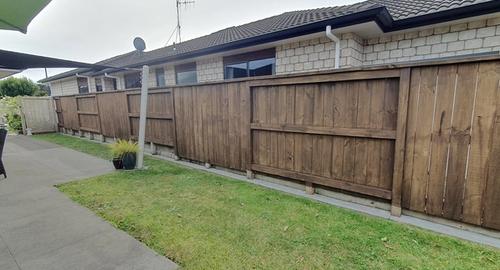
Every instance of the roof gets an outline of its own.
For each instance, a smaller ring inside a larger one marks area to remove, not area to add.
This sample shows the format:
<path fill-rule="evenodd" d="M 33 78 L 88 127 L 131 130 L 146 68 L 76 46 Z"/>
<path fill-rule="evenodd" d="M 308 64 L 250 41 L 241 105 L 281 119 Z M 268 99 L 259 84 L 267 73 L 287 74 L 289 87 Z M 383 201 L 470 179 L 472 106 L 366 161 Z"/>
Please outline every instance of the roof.
<path fill-rule="evenodd" d="M 131 67 L 146 64 L 155 64 L 189 58 L 232 49 L 242 48 L 293 37 L 323 31 L 327 24 L 337 28 L 371 21 L 375 21 L 384 32 L 388 32 L 430 24 L 500 11 L 500 1 L 490 0 L 368 0 L 356 4 L 288 12 L 242 25 L 230 27 L 204 36 L 173 45 L 146 52 L 141 55 L 132 52 L 105 60 L 97 63 L 118 67 Z M 50 77 L 41 82 L 45 82 L 59 79 L 76 74 L 77 70 L 67 72 Z M 97 75 L 103 72 L 91 73 Z"/>

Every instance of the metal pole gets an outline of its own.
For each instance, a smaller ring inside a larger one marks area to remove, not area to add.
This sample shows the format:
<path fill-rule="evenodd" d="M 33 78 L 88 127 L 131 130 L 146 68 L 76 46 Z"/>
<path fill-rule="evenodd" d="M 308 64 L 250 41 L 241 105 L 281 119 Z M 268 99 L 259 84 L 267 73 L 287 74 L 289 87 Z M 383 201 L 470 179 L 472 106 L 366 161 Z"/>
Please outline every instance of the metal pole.
<path fill-rule="evenodd" d="M 142 79 L 140 111 L 139 128 L 138 140 L 139 150 L 137 160 L 137 168 L 142 170 L 143 166 L 144 156 L 145 132 L 146 124 L 147 110 L 148 94 L 149 72 L 149 66 L 144 65 L 142 69 Z"/>

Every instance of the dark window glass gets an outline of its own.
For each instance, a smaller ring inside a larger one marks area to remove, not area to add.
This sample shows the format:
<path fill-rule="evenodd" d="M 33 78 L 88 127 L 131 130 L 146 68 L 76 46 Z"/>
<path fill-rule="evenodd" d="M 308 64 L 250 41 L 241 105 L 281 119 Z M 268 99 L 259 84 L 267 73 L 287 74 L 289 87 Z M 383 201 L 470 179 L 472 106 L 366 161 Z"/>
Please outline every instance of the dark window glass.
<path fill-rule="evenodd" d="M 188 64 L 184 64 L 175 66 L 176 76 L 176 84 L 180 85 L 185 84 L 192 84 L 197 83 L 197 78 L 196 63 L 186 63 Z"/>
<path fill-rule="evenodd" d="M 160 87 L 166 86 L 166 84 L 164 68 L 157 68 L 156 70 L 155 68 L 156 82 L 157 86 Z"/>
<path fill-rule="evenodd" d="M 104 80 L 106 91 L 112 90 L 116 90 L 117 88 L 117 80 L 115 78 L 111 78 L 105 77 Z"/>
<path fill-rule="evenodd" d="M 102 92 L 103 90 L 102 82 L 100 78 L 96 78 L 95 80 L 96 92 Z"/>
<path fill-rule="evenodd" d="M 248 73 L 247 62 L 243 62 L 245 63 L 228 64 L 225 68 L 225 78 L 230 79 L 246 77 L 248 77 Z"/>
<path fill-rule="evenodd" d="M 125 82 L 125 87 L 126 89 L 135 88 L 139 88 L 142 86 L 141 81 L 141 73 L 139 72 L 135 72 L 133 73 L 125 74 L 124 78 Z"/>
<path fill-rule="evenodd" d="M 225 79 L 232 79 L 246 77 L 260 76 L 271 75 L 275 74 L 275 48 L 248 53 L 224 57 L 224 73 Z"/>
<path fill-rule="evenodd" d="M 77 80 L 78 89 L 80 94 L 85 93 L 89 93 L 88 80 L 87 78 L 82 77 L 78 77 Z"/>
<path fill-rule="evenodd" d="M 269 58 L 265 59 L 250 61 L 249 64 L 249 75 L 250 77 L 257 76 L 261 76 L 270 75 L 274 74 L 275 60 L 275 58 Z"/>

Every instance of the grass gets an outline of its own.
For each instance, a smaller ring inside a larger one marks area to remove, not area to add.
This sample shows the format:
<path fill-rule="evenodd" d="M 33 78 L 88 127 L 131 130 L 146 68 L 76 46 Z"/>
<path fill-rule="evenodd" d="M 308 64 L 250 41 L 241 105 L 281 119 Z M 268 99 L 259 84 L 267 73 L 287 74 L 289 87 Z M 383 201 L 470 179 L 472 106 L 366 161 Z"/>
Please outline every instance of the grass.
<path fill-rule="evenodd" d="M 495 249 L 440 235 L 420 229 L 360 214 L 242 182 L 180 166 L 156 159 L 146 158 L 147 171 L 117 172 L 81 181 L 60 185 L 59 189 L 72 199 L 89 208 L 118 228 L 123 230 L 153 249 L 178 263 L 185 269 L 397 269 L 500 269 L 500 251 Z M 34 138 L 48 141 L 104 158 L 110 158 L 106 146 L 79 139 L 61 135 L 39 135 Z"/>

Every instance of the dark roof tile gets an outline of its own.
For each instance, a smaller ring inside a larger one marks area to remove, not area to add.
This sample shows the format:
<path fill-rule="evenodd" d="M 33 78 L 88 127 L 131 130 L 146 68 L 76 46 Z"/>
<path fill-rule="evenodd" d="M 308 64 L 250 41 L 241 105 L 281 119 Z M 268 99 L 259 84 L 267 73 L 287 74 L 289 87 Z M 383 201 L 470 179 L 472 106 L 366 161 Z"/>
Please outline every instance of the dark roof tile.
<path fill-rule="evenodd" d="M 123 67 L 131 66 L 147 62 L 189 53 L 193 53 L 200 50 L 231 43 L 268 34 L 303 26 L 348 15 L 383 7 L 387 9 L 394 21 L 402 20 L 423 15 L 430 14 L 445 10 L 491 1 L 492 0 L 369 0 L 350 5 L 312 9 L 288 12 L 242 25 L 230 27 L 198 38 L 146 52 L 140 55 L 133 52 L 128 53 L 98 62 L 97 64 L 105 64 L 110 66 Z M 85 70 L 77 69 L 53 76 L 41 81 L 49 81 L 63 78 Z"/>

